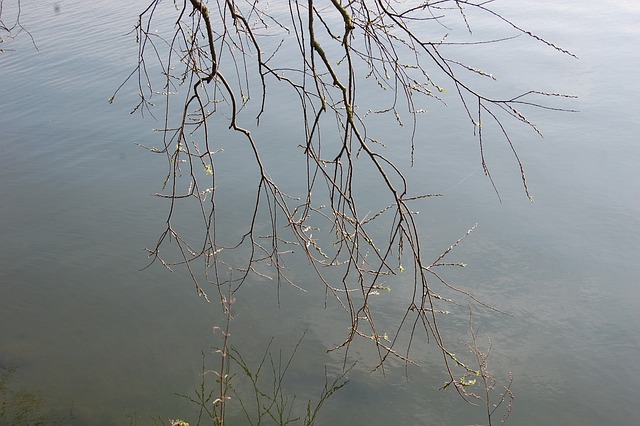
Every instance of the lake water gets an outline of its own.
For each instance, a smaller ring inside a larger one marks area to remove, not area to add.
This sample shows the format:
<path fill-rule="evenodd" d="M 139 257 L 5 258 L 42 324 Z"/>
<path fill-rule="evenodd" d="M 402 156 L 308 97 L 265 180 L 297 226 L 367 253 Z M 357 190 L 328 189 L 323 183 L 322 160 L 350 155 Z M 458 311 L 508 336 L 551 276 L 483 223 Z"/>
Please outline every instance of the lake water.
<path fill-rule="evenodd" d="M 535 201 L 530 203 L 522 191 L 517 168 L 505 143 L 492 144 L 487 155 L 502 203 L 482 173 L 477 145 L 459 109 L 436 107 L 421 119 L 415 166 L 406 173 L 427 192 L 441 192 L 445 196 L 424 202 L 420 225 L 429 241 L 425 256 L 435 256 L 477 223 L 477 230 L 458 248 L 454 258 L 469 266 L 448 272 L 449 279 L 513 316 L 474 308 L 474 321 L 485 343 L 491 338 L 490 368 L 501 384 L 512 372 L 515 401 L 509 421 L 515 425 L 632 425 L 640 422 L 636 407 L 640 386 L 640 237 L 640 50 L 640 6 L 631 1 L 497 1 L 495 7 L 524 27 L 577 54 L 579 61 L 532 42 L 511 41 L 482 50 L 460 50 L 471 61 L 494 74 L 506 88 L 524 87 L 579 96 L 560 104 L 580 113 L 531 112 L 545 139 L 519 125 L 513 131 Z M 128 114 L 135 101 L 134 87 L 127 87 L 113 105 L 106 102 L 135 65 L 137 47 L 130 31 L 145 2 L 83 2 L 69 1 L 22 2 L 22 20 L 38 48 L 25 32 L 0 44 L 0 174 L 0 363 L 17 367 L 7 383 L 10 390 L 31 392 L 42 397 L 42 411 L 64 417 L 73 412 L 72 424 L 153 424 L 153 419 L 182 418 L 196 424 L 197 407 L 175 394 L 191 394 L 200 385 L 203 351 L 207 370 L 218 366 L 212 349 L 222 343 L 212 327 L 221 324 L 220 307 L 198 298 L 186 273 L 148 265 L 144 248 L 154 244 L 163 227 L 167 204 L 151 195 L 160 190 L 166 165 L 136 144 L 160 145 L 156 120 Z M 288 356 L 304 332 L 308 330 L 284 380 L 286 392 L 303 402 L 318 395 L 327 374 L 330 381 L 342 371 L 343 354 L 325 350 L 341 342 L 346 326 L 339 311 L 324 308 L 323 290 L 303 264 L 296 268 L 296 280 L 308 293 L 283 286 L 279 305 L 274 285 L 255 278 L 237 293 L 231 342 L 250 365 L 256 366 L 269 344 L 273 357 Z M 376 357 L 367 345 L 355 345 L 349 356 L 358 363 L 347 375 L 350 381 L 321 410 L 318 424 L 467 424 L 484 422 L 482 409 L 467 405 L 451 391 L 439 391 L 445 378 L 437 351 L 426 344 L 415 356 L 423 367 L 410 369 L 408 381 L 402 363 L 389 363 L 386 376 L 370 372 Z M 270 162 L 292 170 L 298 158 L 286 155 L 300 142 L 283 134 L 289 112 L 282 103 L 269 111 L 261 131 L 274 145 Z M 232 188 L 226 220 L 228 233 L 239 225 L 232 212 L 243 212 L 254 182 L 241 174 L 243 166 L 229 141 L 224 162 Z M 445 326 L 453 346 L 468 340 L 464 306 Z M 246 424 L 235 398 L 229 405 L 230 424 Z M 387 315 L 391 318 L 403 307 L 389 294 Z M 239 370 L 235 372 L 239 393 L 250 391 Z M 408 150 L 389 151 L 390 157 L 408 159 Z M 494 30 L 480 20 L 478 36 Z M 12 14 L 14 2 L 4 2 L 3 13 Z"/>

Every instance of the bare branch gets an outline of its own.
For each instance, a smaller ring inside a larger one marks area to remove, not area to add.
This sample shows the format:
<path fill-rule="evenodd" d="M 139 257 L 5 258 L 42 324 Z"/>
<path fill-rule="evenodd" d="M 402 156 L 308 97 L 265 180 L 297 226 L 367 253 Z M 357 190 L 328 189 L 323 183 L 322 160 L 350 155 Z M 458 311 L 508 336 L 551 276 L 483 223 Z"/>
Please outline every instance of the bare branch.
<path fill-rule="evenodd" d="M 417 117 L 430 102 L 445 103 L 447 86 L 461 104 L 478 141 L 482 167 L 500 197 L 485 157 L 485 141 L 483 117 L 490 116 L 512 151 L 521 176 L 525 194 L 531 198 L 520 157 L 503 118 L 523 123 L 542 135 L 521 109 L 532 108 L 560 111 L 573 111 L 535 100 L 563 100 L 570 96 L 530 90 L 503 98 L 492 97 L 475 88 L 469 75 L 493 79 L 492 75 L 453 56 L 457 47 L 472 44 L 494 46 L 501 41 L 524 35 L 574 57 L 570 52 L 520 27 L 492 9 L 487 1 L 441 0 L 409 4 L 395 0 L 315 1 L 289 1 L 287 9 L 271 9 L 260 2 L 224 0 L 209 3 L 199 0 L 177 1 L 175 26 L 169 39 L 151 30 L 160 1 L 155 0 L 139 15 L 135 30 L 139 46 L 137 66 L 127 80 L 136 83 L 140 101 L 133 111 L 151 112 L 153 96 L 163 96 L 163 145 L 149 150 L 167 157 L 167 175 L 159 196 L 168 201 L 167 225 L 148 256 L 166 267 L 185 266 L 199 293 L 206 298 L 204 282 L 214 285 L 223 303 L 231 297 L 220 289 L 232 284 L 235 292 L 249 279 L 258 277 L 276 282 L 278 293 L 283 282 L 302 290 L 306 285 L 292 280 L 286 260 L 293 251 L 302 252 L 325 287 L 325 305 L 331 297 L 347 311 L 351 328 L 335 349 L 344 348 L 345 364 L 350 345 L 356 338 L 372 342 L 382 369 L 389 355 L 412 365 L 411 347 L 419 330 L 439 347 L 450 382 L 465 399 L 469 396 L 459 375 L 475 372 L 449 350 L 439 326 L 449 307 L 459 308 L 456 296 L 501 313 L 468 291 L 450 284 L 436 268 L 463 266 L 445 259 L 462 238 L 431 262 L 424 259 L 422 234 L 413 206 L 439 194 L 426 194 L 405 177 L 406 167 L 391 161 L 384 151 L 390 143 L 371 133 L 370 118 L 388 115 L 403 127 L 406 113 L 410 118 L 410 166 L 415 158 Z M 298 114 L 305 139 L 291 148 L 304 157 L 307 178 L 300 184 L 300 193 L 287 194 L 271 175 L 263 156 L 259 132 L 252 133 L 249 122 L 259 124 L 269 102 L 268 89 L 289 92 L 299 102 L 291 111 Z M 253 210 L 237 241 L 223 243 L 218 231 L 217 162 L 221 151 L 217 137 L 221 122 L 245 144 L 252 156 L 248 160 L 257 176 Z M 443 18 L 454 16 L 470 34 L 473 27 L 471 10 L 496 18 L 516 34 L 497 39 L 459 42 L 446 35 L 435 40 L 425 38 L 420 26 L 433 25 L 444 29 Z M 379 330 L 377 307 L 372 302 L 389 278 L 412 286 L 392 335 Z M 178 206 L 196 204 L 201 228 L 197 242 L 184 237 L 178 225 Z M 372 197 L 357 189 L 363 168 L 379 182 L 372 209 L 360 210 Z M 378 91 L 373 101 L 363 96 L 359 87 L 374 85 Z M 162 251 L 169 245 L 177 247 L 178 260 L 166 260 Z M 191 268 L 197 261 L 204 265 L 203 275 Z M 250 97 L 256 87 L 260 92 L 259 101 Z"/>

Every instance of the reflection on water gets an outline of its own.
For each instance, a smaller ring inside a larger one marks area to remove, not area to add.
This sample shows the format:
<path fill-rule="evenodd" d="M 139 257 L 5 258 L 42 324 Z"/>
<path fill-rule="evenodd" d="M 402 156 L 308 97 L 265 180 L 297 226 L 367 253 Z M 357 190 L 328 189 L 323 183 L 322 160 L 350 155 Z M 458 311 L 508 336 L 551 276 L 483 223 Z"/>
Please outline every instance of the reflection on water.
<path fill-rule="evenodd" d="M 64 412 L 72 400 L 77 424 L 119 424 L 131 414 L 142 424 L 152 423 L 150 415 L 170 418 L 194 416 L 193 406 L 173 393 L 190 394 L 199 384 L 201 353 L 221 344 L 211 328 L 220 321 L 220 307 L 198 300 L 182 270 L 171 273 L 156 266 L 140 272 L 147 262 L 143 248 L 153 243 L 163 222 L 166 205 L 150 196 L 162 185 L 164 165 L 133 143 L 155 144 L 157 122 L 130 117 L 132 98 L 123 93 L 113 106 L 106 101 L 135 64 L 136 46 L 129 32 L 139 10 L 128 2 L 48 2 L 23 5 L 23 21 L 37 42 L 38 50 L 22 35 L 0 57 L 0 222 L 4 242 L 0 246 L 0 363 L 19 358 L 21 367 L 11 379 L 22 389 L 32 389 Z M 481 58 L 498 66 L 507 85 L 521 80 L 520 72 L 532 69 L 531 85 L 580 95 L 579 115 L 538 114 L 535 121 L 546 134 L 541 142 L 525 132 L 516 136 L 536 203 L 529 204 L 524 197 L 507 147 L 494 147 L 489 158 L 504 203 L 500 204 L 479 169 L 477 153 L 468 133 L 449 124 L 458 112 L 434 110 L 420 130 L 431 136 L 426 147 L 418 146 L 411 178 L 424 184 L 427 192 L 443 192 L 445 196 L 420 206 L 424 236 L 434 241 L 424 255 L 434 257 L 477 222 L 479 227 L 455 252 L 456 260 L 469 264 L 467 268 L 447 271 L 448 279 L 513 315 L 509 317 L 474 307 L 474 317 L 482 335 L 492 337 L 491 365 L 498 380 L 513 372 L 516 403 L 510 420 L 514 424 L 634 424 L 634 396 L 640 394 L 640 369 L 634 359 L 640 351 L 640 291 L 637 282 L 640 247 L 640 151 L 637 147 L 639 82 L 632 78 L 640 62 L 631 45 L 637 35 L 638 9 L 624 2 L 617 4 L 625 13 L 595 2 L 518 2 L 502 5 L 519 22 L 575 51 L 581 61 L 567 61 L 545 50 L 536 50 L 536 61 L 512 60 L 528 53 L 515 51 Z M 346 335 L 344 313 L 332 305 L 325 311 L 322 285 L 299 269 L 297 278 L 308 294 L 286 289 L 278 300 L 271 283 L 260 279 L 242 289 L 241 300 L 234 307 L 233 344 L 254 366 L 272 338 L 288 354 L 303 331 L 309 329 L 287 378 L 287 385 L 303 402 L 323 385 L 325 364 L 332 378 L 341 372 L 343 353 L 325 351 Z M 321 424 L 424 424 L 465 424 L 480 421 L 481 413 L 439 389 L 443 382 L 442 366 L 432 347 L 416 345 L 413 353 L 423 368 L 411 368 L 408 382 L 403 365 L 390 363 L 386 377 L 370 371 L 377 359 L 368 346 L 356 344 L 348 355 L 359 363 L 349 374 L 350 383 L 322 409 Z M 450 340 L 463 351 L 467 336 L 466 307 L 457 308 L 462 314 L 448 322 Z M 392 294 L 404 291 L 404 277 L 398 277 L 381 301 L 390 320 L 403 309 Z M 270 140 L 281 140 L 280 125 L 264 126 Z M 244 193 L 240 174 L 230 180 Z"/>

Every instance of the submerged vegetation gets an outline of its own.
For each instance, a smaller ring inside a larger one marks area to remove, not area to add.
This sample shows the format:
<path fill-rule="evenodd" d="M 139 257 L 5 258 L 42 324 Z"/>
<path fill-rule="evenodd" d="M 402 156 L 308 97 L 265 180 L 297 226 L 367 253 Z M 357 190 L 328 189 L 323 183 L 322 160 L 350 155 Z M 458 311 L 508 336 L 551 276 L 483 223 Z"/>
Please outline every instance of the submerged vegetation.
<path fill-rule="evenodd" d="M 16 389 L 11 382 L 11 379 L 18 369 L 14 362 L 0 363 L 0 426 L 25 426 L 48 425 L 64 425 L 71 424 L 73 418 L 72 409 L 72 404 L 68 415 L 64 416 L 57 414 L 57 410 L 52 409 L 41 395 L 24 389 Z"/>
<path fill-rule="evenodd" d="M 194 395 L 180 395 L 200 407 L 196 425 L 212 423 L 216 425 L 223 424 L 227 412 L 220 410 L 226 406 L 218 401 L 220 395 L 227 399 L 233 398 L 243 413 L 243 424 L 254 425 L 264 424 L 289 425 L 297 424 L 307 426 L 314 425 L 321 408 L 331 397 L 348 383 L 346 376 L 353 366 L 344 370 L 337 378 L 329 379 L 325 368 L 325 381 L 316 402 L 311 400 L 301 403 L 296 396 L 285 392 L 284 380 L 298 350 L 304 339 L 304 334 L 293 349 L 289 356 L 283 356 L 282 351 L 276 357 L 271 350 L 272 339 L 257 365 L 251 365 L 238 350 L 232 347 L 227 350 L 227 369 L 222 375 L 215 371 L 206 370 L 206 355 L 202 355 L 203 362 L 200 387 L 194 391 Z M 215 377 L 214 386 L 209 386 L 206 379 Z M 222 383 L 226 386 L 220 393 L 218 386 Z"/>

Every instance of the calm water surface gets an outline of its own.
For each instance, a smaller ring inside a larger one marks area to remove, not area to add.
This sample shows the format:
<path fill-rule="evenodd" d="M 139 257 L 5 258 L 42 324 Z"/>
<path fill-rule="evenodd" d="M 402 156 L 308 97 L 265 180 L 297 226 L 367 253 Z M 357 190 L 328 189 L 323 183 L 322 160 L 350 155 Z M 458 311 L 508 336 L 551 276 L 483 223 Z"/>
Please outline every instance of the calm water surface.
<path fill-rule="evenodd" d="M 156 121 L 128 115 L 134 100 L 133 87 L 110 106 L 106 101 L 135 64 L 136 44 L 130 32 L 143 2 L 23 2 L 22 21 L 36 40 L 37 51 L 26 33 L 4 43 L 0 66 L 0 362 L 18 365 L 10 386 L 39 393 L 48 405 L 66 414 L 72 408 L 75 424 L 124 424 L 134 417 L 140 425 L 152 423 L 151 417 L 196 419 L 193 405 L 174 394 L 190 394 L 200 383 L 201 355 L 221 342 L 211 329 L 220 319 L 217 305 L 198 300 L 185 274 L 170 273 L 158 266 L 140 271 L 147 263 L 143 248 L 153 244 L 164 222 L 165 204 L 150 195 L 160 189 L 165 164 L 134 144 L 159 145 Z M 416 150 L 416 166 L 407 173 L 429 191 L 446 195 L 424 205 L 424 236 L 432 239 L 426 255 L 435 256 L 477 222 L 478 228 L 455 255 L 470 266 L 449 274 L 450 279 L 513 315 L 509 317 L 480 310 L 475 315 L 482 334 L 492 337 L 492 370 L 499 379 L 513 372 L 516 401 L 510 421 L 516 425 L 632 425 L 640 422 L 635 405 L 640 391 L 640 166 L 640 95 L 639 70 L 640 6 L 631 1 L 525 1 L 497 2 L 495 7 L 525 27 L 574 52 L 579 61 L 534 43 L 506 43 L 503 51 L 467 49 L 468 58 L 496 75 L 505 87 L 541 88 L 580 96 L 565 105 L 581 110 L 578 114 L 535 112 L 531 116 L 545 134 L 544 140 L 516 126 L 514 130 L 535 202 L 526 201 L 508 147 L 497 143 L 489 147 L 489 161 L 502 198 L 501 204 L 482 173 L 474 139 L 456 108 L 434 108 L 418 129 L 426 135 Z M 288 354 L 305 330 L 309 330 L 286 379 L 287 390 L 302 400 L 315 397 L 323 383 L 325 365 L 331 378 L 340 373 L 342 356 L 324 350 L 339 343 L 345 329 L 338 312 L 323 310 L 320 286 L 300 267 L 297 278 L 310 292 L 283 291 L 280 309 L 271 283 L 257 279 L 238 296 L 233 327 L 234 345 L 255 364 L 273 336 L 272 351 Z M 402 365 L 390 364 L 387 377 L 369 373 L 375 358 L 364 345 L 350 352 L 359 365 L 349 373 L 350 384 L 322 410 L 321 424 L 466 424 L 483 421 L 482 411 L 466 405 L 450 393 L 438 391 L 443 379 L 440 360 L 428 346 L 415 355 L 424 367 L 412 370 L 407 382 Z M 283 139 L 281 130 L 290 112 L 282 105 L 272 109 L 263 129 L 265 136 L 281 142 L 273 152 L 286 154 L 298 141 Z M 229 180 L 235 187 L 230 210 L 242 211 L 252 181 L 236 173 L 230 144 Z M 449 323 L 453 344 L 467 339 L 464 314 Z M 293 170 L 297 158 L 267 158 Z M 403 307 L 390 296 L 387 314 L 390 318 Z M 236 408 L 231 410 L 232 425 L 245 423 Z M 489 21 L 478 32 L 494 32 Z M 391 152 L 390 157 L 406 158 L 406 152 Z M 235 225 L 229 214 L 229 230 Z"/>

